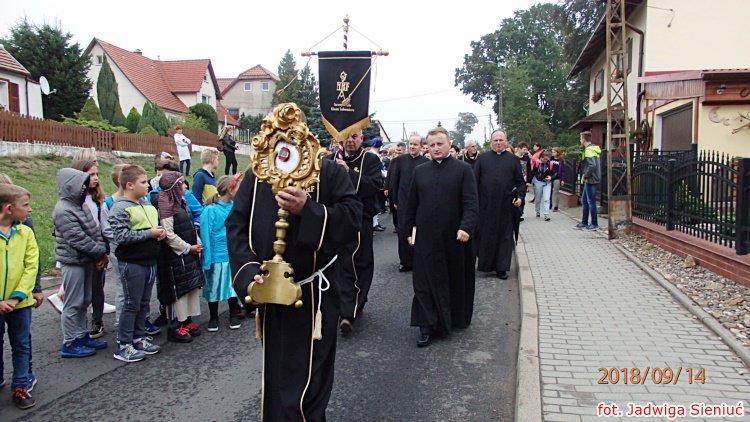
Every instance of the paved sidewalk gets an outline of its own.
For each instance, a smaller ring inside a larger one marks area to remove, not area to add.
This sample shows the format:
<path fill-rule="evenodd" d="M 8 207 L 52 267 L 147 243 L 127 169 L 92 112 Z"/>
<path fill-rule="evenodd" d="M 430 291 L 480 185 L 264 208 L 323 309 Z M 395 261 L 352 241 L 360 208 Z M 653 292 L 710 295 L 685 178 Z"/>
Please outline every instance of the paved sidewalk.
<path fill-rule="evenodd" d="M 546 421 L 631 420 L 631 418 L 597 418 L 596 409 L 599 402 L 616 403 L 625 416 L 628 402 L 661 405 L 665 403 L 685 405 L 689 413 L 691 403 L 721 404 L 734 405 L 744 400 L 745 416 L 724 419 L 750 421 L 750 370 L 718 336 L 696 319 L 653 279 L 623 255 L 603 234 L 576 230 L 572 219 L 560 213 L 553 213 L 549 223 L 535 217 L 530 203 L 525 212 L 526 221 L 521 224 L 521 234 L 532 270 L 539 312 L 539 349 L 543 414 Z M 641 373 L 654 368 L 672 368 L 676 374 L 680 366 L 682 370 L 676 384 L 657 384 L 660 374 L 650 372 L 643 385 L 623 384 L 622 368 L 639 368 Z M 616 385 L 598 383 L 603 374 L 598 368 L 618 368 L 619 379 Z M 700 368 L 705 368 L 705 384 L 689 383 L 688 368 L 694 368 L 693 379 Z"/>

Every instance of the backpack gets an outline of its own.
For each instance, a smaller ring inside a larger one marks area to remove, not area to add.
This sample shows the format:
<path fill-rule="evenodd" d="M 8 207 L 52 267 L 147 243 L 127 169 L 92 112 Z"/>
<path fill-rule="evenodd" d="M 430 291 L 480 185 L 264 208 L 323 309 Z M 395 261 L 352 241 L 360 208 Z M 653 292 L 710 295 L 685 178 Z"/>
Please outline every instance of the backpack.
<path fill-rule="evenodd" d="M 223 138 L 222 138 L 218 140 L 218 142 L 217 147 L 216 147 L 219 152 L 223 152 L 225 147 L 224 145 Z"/>

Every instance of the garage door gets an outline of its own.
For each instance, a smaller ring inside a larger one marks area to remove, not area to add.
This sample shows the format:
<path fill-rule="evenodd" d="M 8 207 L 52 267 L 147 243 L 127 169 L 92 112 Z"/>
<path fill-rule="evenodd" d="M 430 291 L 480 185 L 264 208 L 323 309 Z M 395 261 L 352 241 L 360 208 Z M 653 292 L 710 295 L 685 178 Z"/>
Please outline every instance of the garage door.
<path fill-rule="evenodd" d="M 662 136 L 661 149 L 664 151 L 669 151 L 690 150 L 692 145 L 693 111 L 692 103 L 688 105 L 668 112 L 662 115 Z"/>

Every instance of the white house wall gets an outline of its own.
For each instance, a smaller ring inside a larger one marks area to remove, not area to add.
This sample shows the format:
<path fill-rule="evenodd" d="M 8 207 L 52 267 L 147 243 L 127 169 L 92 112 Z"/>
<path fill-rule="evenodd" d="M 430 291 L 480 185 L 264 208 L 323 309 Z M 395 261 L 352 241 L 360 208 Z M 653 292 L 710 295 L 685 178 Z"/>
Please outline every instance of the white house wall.
<path fill-rule="evenodd" d="M 264 81 L 258 80 L 247 81 L 239 80 L 223 97 L 222 104 L 228 109 L 238 109 L 239 116 L 244 113 L 246 116 L 265 115 L 271 110 L 273 95 L 276 89 L 276 82 L 269 79 Z M 252 91 L 244 91 L 244 82 L 252 83 Z M 269 87 L 268 91 L 262 91 L 261 86 L 261 82 L 269 82 Z"/>
<path fill-rule="evenodd" d="M 42 96 L 40 84 L 30 81 L 28 83 L 29 114 L 30 116 L 40 118 L 44 117 L 43 109 Z"/>
<path fill-rule="evenodd" d="M 196 97 L 196 102 L 202 102 L 202 95 L 206 95 L 211 100 L 207 103 L 216 109 L 216 103 L 217 95 L 210 73 L 207 68 L 204 76 L 204 80 L 202 82 L 201 88 Z"/>
<path fill-rule="evenodd" d="M 107 59 L 117 82 L 120 104 L 125 117 L 129 113 L 130 109 L 134 106 L 142 115 L 143 107 L 147 100 L 145 96 L 134 86 L 116 64 L 112 58 L 107 55 Z M 101 65 L 97 64 L 96 56 L 101 55 L 106 55 L 101 46 L 97 43 L 92 48 L 90 54 L 91 65 L 87 74 L 88 78 L 92 84 L 90 95 L 98 103 L 96 87 L 98 76 L 101 69 Z"/>
<path fill-rule="evenodd" d="M 669 71 L 738 68 L 745 68 L 750 66 L 746 36 L 748 22 L 750 22 L 750 3 L 746 0 L 650 0 L 647 5 L 667 9 L 674 9 L 674 14 L 666 10 L 649 8 L 647 12 L 646 55 L 646 70 L 651 71 Z"/>

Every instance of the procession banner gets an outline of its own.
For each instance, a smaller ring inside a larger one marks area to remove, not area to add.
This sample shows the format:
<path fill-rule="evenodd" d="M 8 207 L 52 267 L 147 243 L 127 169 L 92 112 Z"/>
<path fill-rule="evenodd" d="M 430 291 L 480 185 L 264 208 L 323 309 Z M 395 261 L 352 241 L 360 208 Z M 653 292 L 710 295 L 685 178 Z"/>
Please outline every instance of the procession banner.
<path fill-rule="evenodd" d="M 343 140 L 353 133 L 370 125 L 369 113 L 370 75 L 372 55 L 371 51 L 338 51 L 334 52 L 318 52 L 319 72 L 319 87 L 320 107 L 324 126 L 334 139 Z"/>

